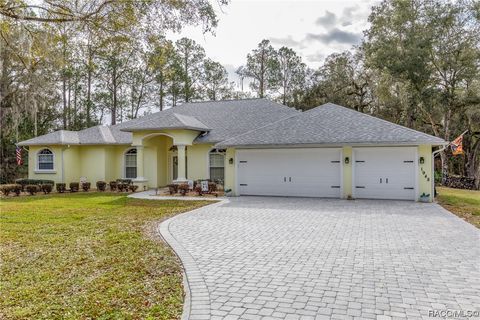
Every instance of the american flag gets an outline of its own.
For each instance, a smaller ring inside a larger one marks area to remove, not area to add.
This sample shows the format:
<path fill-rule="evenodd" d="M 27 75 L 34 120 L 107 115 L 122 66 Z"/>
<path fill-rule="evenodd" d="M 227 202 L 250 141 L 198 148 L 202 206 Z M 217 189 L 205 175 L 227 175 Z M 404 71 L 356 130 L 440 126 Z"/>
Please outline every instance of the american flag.
<path fill-rule="evenodd" d="M 18 146 L 16 148 L 16 161 L 18 166 L 22 165 L 23 164 L 22 155 L 22 148 Z"/>

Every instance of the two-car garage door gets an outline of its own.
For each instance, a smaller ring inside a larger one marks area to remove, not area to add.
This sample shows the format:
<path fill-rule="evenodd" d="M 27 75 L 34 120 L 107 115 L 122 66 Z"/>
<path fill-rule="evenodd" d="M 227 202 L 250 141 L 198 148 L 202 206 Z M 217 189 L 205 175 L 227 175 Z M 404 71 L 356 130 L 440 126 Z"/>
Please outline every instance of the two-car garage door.
<path fill-rule="evenodd" d="M 343 162 L 341 148 L 300 148 L 298 149 L 246 149 L 237 151 L 238 166 L 237 175 L 239 195 L 297 196 L 312 197 L 325 197 L 338 198 L 342 197 L 343 174 L 342 170 Z M 376 148 L 353 148 L 352 179 L 352 193 L 355 198 L 390 199 L 398 199 L 415 200 L 415 147 L 396 147 L 386 148 L 378 147 Z"/>
<path fill-rule="evenodd" d="M 300 196 L 311 197 L 333 197 L 337 198 L 341 196 L 341 176 L 340 172 L 341 150 L 337 148 L 314 148 L 309 149 L 263 149 L 239 150 L 237 154 L 238 162 L 237 176 L 239 184 L 239 194 L 244 195 Z"/>

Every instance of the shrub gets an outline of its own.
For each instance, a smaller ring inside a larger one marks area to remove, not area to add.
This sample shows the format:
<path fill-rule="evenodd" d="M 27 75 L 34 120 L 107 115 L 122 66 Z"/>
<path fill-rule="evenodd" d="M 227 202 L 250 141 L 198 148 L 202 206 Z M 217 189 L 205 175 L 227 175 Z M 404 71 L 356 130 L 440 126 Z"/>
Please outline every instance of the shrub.
<path fill-rule="evenodd" d="M 209 191 L 207 192 L 212 193 L 217 191 L 217 187 L 216 183 L 212 182 L 209 182 L 208 185 L 208 189 Z"/>
<path fill-rule="evenodd" d="M 79 183 L 77 182 L 71 182 L 69 185 L 71 193 L 72 192 L 78 192 L 79 190 Z"/>
<path fill-rule="evenodd" d="M 197 184 L 194 188 L 195 192 L 198 192 L 196 193 L 200 196 L 204 195 L 203 194 L 202 190 L 201 185 Z"/>
<path fill-rule="evenodd" d="M 106 189 L 106 185 L 108 184 L 104 181 L 97 181 L 96 184 L 97 190 L 100 191 L 105 191 Z"/>
<path fill-rule="evenodd" d="M 186 195 L 186 194 L 189 190 L 189 185 L 187 184 L 180 184 L 178 187 L 178 189 L 183 197 L 184 196 Z"/>
<path fill-rule="evenodd" d="M 35 195 L 39 190 L 39 186 L 38 185 L 30 184 L 29 185 L 25 185 L 25 187 L 24 187 L 27 192 L 31 195 Z"/>
<path fill-rule="evenodd" d="M 128 189 L 129 185 L 125 183 L 118 183 L 117 186 L 119 192 L 127 191 L 128 193 Z"/>
<path fill-rule="evenodd" d="M 64 183 L 57 183 L 56 185 L 56 189 L 58 193 L 64 193 L 66 190 L 66 184 Z"/>
<path fill-rule="evenodd" d="M 44 184 L 40 185 L 40 190 L 44 192 L 44 194 L 48 194 L 52 191 L 53 187 L 53 185 L 49 184 Z"/>
<path fill-rule="evenodd" d="M 0 185 L 0 191 L 6 196 L 7 196 L 12 192 L 16 194 L 18 196 L 22 190 L 22 186 L 18 184 L 6 184 L 4 185 Z"/>
<path fill-rule="evenodd" d="M 25 186 L 28 185 L 38 185 L 49 184 L 53 186 L 55 184 L 53 180 L 32 179 L 17 179 L 16 178 L 15 183 L 21 185 L 22 191 L 24 191 Z"/>
<path fill-rule="evenodd" d="M 110 190 L 112 191 L 116 191 L 117 189 L 118 183 L 115 181 L 111 181 L 109 182 Z"/>
<path fill-rule="evenodd" d="M 85 192 L 89 191 L 90 187 L 91 187 L 91 183 L 89 182 L 83 182 L 82 184 L 82 188 Z"/>
<path fill-rule="evenodd" d="M 129 185 L 128 189 L 132 192 L 134 192 L 138 189 L 138 185 L 132 185 L 134 184 L 130 185 Z"/>
<path fill-rule="evenodd" d="M 170 184 L 166 186 L 170 189 L 169 190 L 170 195 L 172 195 L 178 192 L 178 185 L 176 184 Z"/>

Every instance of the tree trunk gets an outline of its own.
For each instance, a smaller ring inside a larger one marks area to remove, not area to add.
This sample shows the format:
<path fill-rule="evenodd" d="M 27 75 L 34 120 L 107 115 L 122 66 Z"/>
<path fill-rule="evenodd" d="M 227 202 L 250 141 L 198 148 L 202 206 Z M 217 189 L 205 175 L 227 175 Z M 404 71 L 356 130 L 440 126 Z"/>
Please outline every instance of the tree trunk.
<path fill-rule="evenodd" d="M 112 98 L 111 117 L 111 125 L 115 125 L 116 123 L 116 119 L 117 113 L 116 115 L 117 107 L 117 73 L 116 66 L 114 66 L 112 72 Z"/>
<path fill-rule="evenodd" d="M 160 81 L 159 98 L 159 107 L 160 111 L 163 111 L 164 99 L 163 94 L 163 90 L 164 84 L 163 86 L 163 81 Z"/>
<path fill-rule="evenodd" d="M 92 105 L 91 98 L 91 91 L 92 75 L 91 60 L 91 56 L 89 59 L 87 70 L 87 89 L 86 118 L 86 123 L 87 127 L 91 127 L 91 103 Z"/>
<path fill-rule="evenodd" d="M 67 128 L 67 94 L 66 96 L 67 86 L 66 80 L 65 73 L 62 77 L 62 90 L 63 108 L 63 119 L 62 117 L 63 123 L 63 129 L 66 130 Z"/>

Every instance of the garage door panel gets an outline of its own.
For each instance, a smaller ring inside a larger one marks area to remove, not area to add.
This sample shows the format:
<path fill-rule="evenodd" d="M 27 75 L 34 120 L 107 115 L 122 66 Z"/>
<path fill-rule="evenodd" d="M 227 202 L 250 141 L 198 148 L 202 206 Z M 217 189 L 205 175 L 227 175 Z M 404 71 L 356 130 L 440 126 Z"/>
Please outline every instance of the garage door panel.
<path fill-rule="evenodd" d="M 328 197 L 340 197 L 340 188 L 332 189 L 331 186 L 340 186 L 340 149 L 263 149 L 261 150 L 240 150 L 237 154 L 239 161 L 238 170 L 239 192 L 244 195 L 266 195 L 289 196 Z"/>
<path fill-rule="evenodd" d="M 354 148 L 355 161 L 354 174 L 354 182 L 355 198 L 361 198 L 392 199 L 415 200 L 415 148 L 410 147 L 382 148 Z"/>

